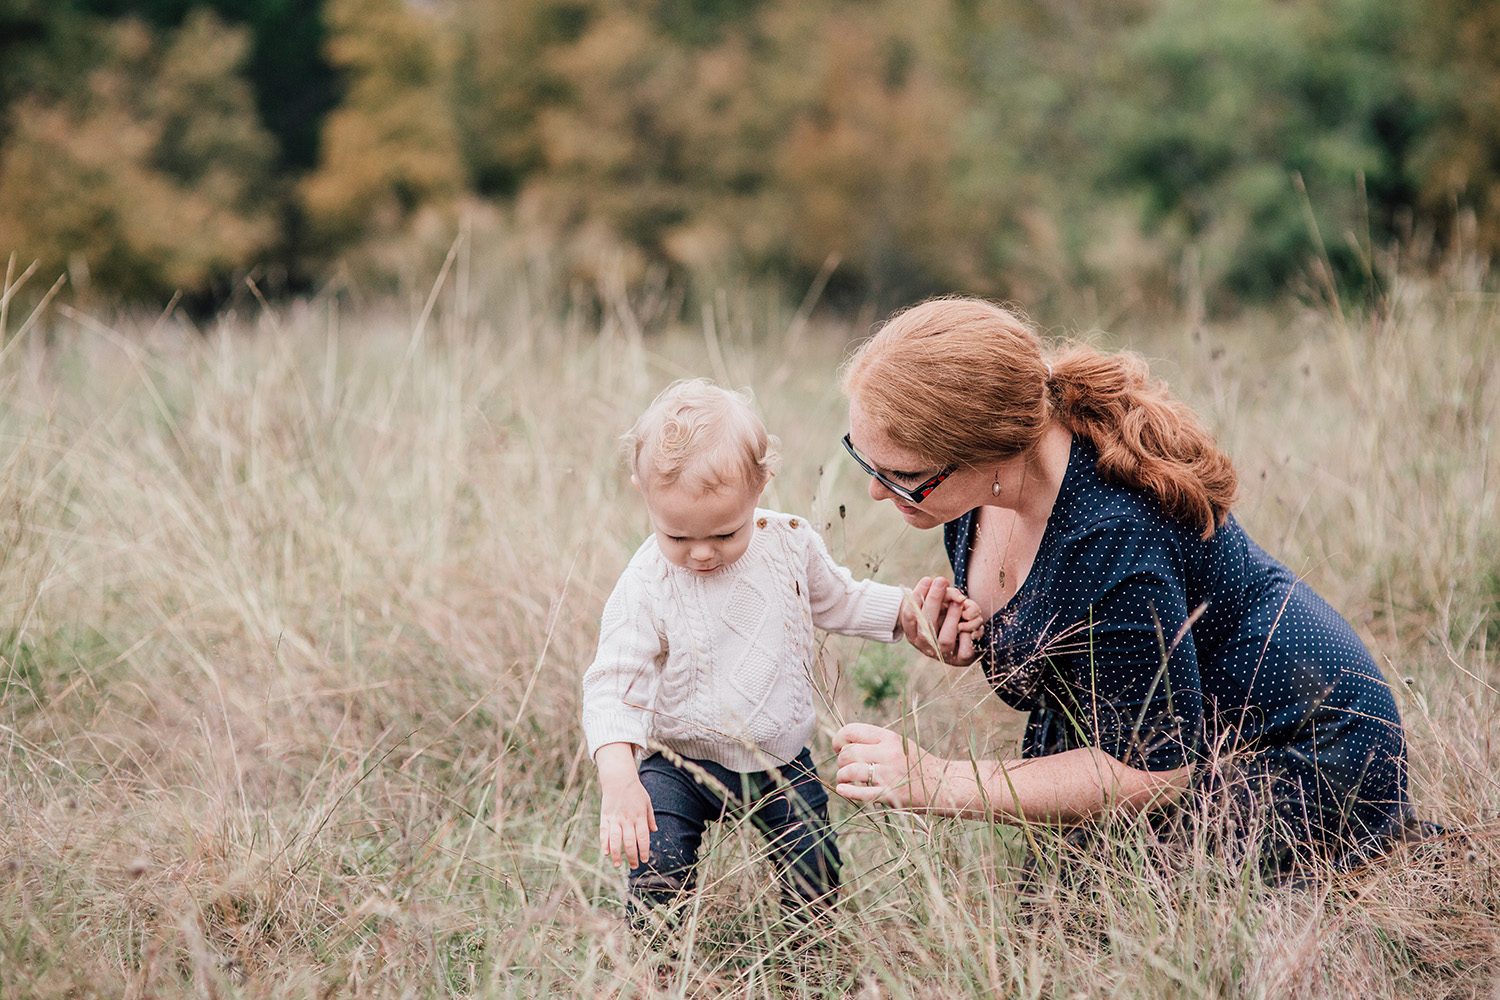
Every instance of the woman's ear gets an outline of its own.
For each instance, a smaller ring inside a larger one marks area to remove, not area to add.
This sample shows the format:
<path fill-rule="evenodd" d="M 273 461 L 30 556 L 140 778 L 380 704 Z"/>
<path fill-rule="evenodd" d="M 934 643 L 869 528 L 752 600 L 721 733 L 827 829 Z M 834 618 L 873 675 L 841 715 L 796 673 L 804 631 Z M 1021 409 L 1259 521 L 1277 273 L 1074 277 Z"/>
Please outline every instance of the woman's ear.
<path fill-rule="evenodd" d="M 635 474 L 632 474 L 630 480 L 634 488 L 639 492 L 644 493 L 639 480 Z"/>

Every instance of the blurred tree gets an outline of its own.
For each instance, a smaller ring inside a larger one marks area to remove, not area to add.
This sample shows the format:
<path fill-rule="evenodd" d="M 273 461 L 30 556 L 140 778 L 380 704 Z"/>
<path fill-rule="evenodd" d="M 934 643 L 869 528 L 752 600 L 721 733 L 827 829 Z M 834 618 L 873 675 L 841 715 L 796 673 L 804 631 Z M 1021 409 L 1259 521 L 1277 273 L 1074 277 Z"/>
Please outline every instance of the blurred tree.
<path fill-rule="evenodd" d="M 591 4 L 574 0 L 457 0 L 452 24 L 456 36 L 455 107 L 467 170 L 479 195 L 514 197 L 524 179 L 541 168 L 545 157 L 539 122 L 540 113 L 568 93 L 568 82 L 547 64 L 549 50 L 577 42 L 591 15 Z"/>
<path fill-rule="evenodd" d="M 1427 217 L 1468 225 L 1455 214 L 1472 218 L 1471 247 L 1493 259 L 1500 258 L 1500 6 L 1488 0 L 1433 0 L 1420 26 L 1415 84 L 1435 121 L 1421 134 L 1419 151 L 1420 197 L 1416 202 Z"/>
<path fill-rule="evenodd" d="M 544 171 L 532 182 L 532 196 L 545 198 L 557 213 L 576 219 L 603 222 L 626 240 L 654 256 L 670 258 L 670 231 L 689 222 L 694 209 L 726 192 L 709 150 L 695 139 L 708 123 L 695 110 L 705 99 L 711 103 L 721 98 L 727 90 L 748 85 L 738 66 L 728 68 L 732 81 L 712 81 L 712 54 L 683 45 L 661 32 L 646 4 L 616 3 L 596 12 L 578 39 L 549 53 L 548 70 L 568 83 L 568 91 L 539 115 Z M 741 135 L 719 151 L 732 155 L 746 148 Z M 735 131 L 737 123 L 720 119 L 715 125 Z M 759 178 L 744 181 L 753 188 Z"/>
<path fill-rule="evenodd" d="M 887 0 L 841 0 L 815 5 L 789 0 L 747 0 L 726 5 L 674 0 L 598 0 L 584 11 L 576 40 L 553 46 L 542 61 L 547 77 L 561 82 L 536 116 L 540 163 L 524 188 L 527 199 L 546 203 L 555 217 L 604 225 L 631 245 L 692 272 L 718 275 L 748 266 L 806 280 L 832 256 L 844 260 L 844 272 L 864 291 L 898 297 L 941 286 L 987 287 L 982 208 L 955 197 L 952 184 L 964 95 L 946 80 L 945 50 L 952 27 L 947 0 L 927 0 L 921 11 Z"/>
<path fill-rule="evenodd" d="M 23 90 L 27 81 L 35 73 L 29 73 L 26 64 L 49 33 L 50 22 L 56 18 L 55 8 L 39 0 L 0 0 L 0 109 L 6 108 Z"/>
<path fill-rule="evenodd" d="M 88 69 L 105 55 L 104 23 L 81 15 L 67 3 L 53 3 L 46 0 L 0 0 L 0 142 L 9 126 L 5 111 L 24 96 L 49 101 L 80 92 Z"/>
<path fill-rule="evenodd" d="M 1204 288 L 1220 296 L 1265 298 L 1280 292 L 1292 276 L 1305 272 L 1318 250 L 1308 213 L 1315 219 L 1330 262 L 1342 280 L 1358 282 L 1367 274 L 1369 238 L 1387 235 L 1393 207 L 1410 192 L 1406 133 L 1415 110 L 1402 78 L 1401 41 L 1408 29 L 1409 7 L 1384 0 L 1318 0 L 1294 5 L 1270 0 L 1228 0 L 1211 6 L 1164 0 L 1130 34 L 1112 64 L 1120 98 L 1091 109 L 1103 147 L 1104 182 L 1144 195 L 1144 223 L 1156 238 L 1198 255 Z"/>
<path fill-rule="evenodd" d="M 972 92 L 972 109 L 961 126 L 955 186 L 966 202 L 990 206 L 987 253 L 996 279 L 1007 293 L 1039 309 L 1053 296 L 1071 297 L 1071 290 L 1104 290 L 1117 296 L 1139 293 L 1160 261 L 1136 235 L 1140 223 L 1127 199 L 1099 187 L 1102 164 L 1100 111 L 1126 98 L 1127 93 L 1108 71 L 1125 39 L 1154 0 L 975 0 L 959 6 L 953 76 Z"/>
<path fill-rule="evenodd" d="M 821 13 L 791 2 L 779 5 L 771 22 L 786 71 L 803 84 L 793 99 L 789 124 L 774 153 L 774 185 L 765 200 L 777 209 L 778 247 L 790 265 L 815 270 L 829 255 L 838 255 L 877 301 L 897 302 L 948 287 L 987 292 L 997 287 L 988 252 L 997 203 L 959 186 L 962 130 L 973 110 L 970 95 L 956 83 L 950 48 L 955 36 L 953 5 L 943 0 L 914 0 L 895 4 L 843 4 Z"/>
<path fill-rule="evenodd" d="M 319 131 L 323 120 L 338 100 L 338 81 L 323 51 L 327 37 L 324 25 L 324 0 L 70 0 L 71 6 L 80 12 L 113 18 L 136 17 L 162 29 L 176 28 L 194 9 L 209 8 L 223 20 L 249 29 L 252 44 L 244 70 L 253 85 L 260 119 L 277 138 L 285 167 L 297 173 L 313 166 L 317 159 Z M 52 3 L 54 9 L 65 9 L 70 3 Z M 31 0 L 0 0 L 11 3 L 25 3 Z"/>
<path fill-rule="evenodd" d="M 274 239 L 276 225 L 266 207 L 275 142 L 257 123 L 250 89 L 237 74 L 247 50 L 246 32 L 226 27 L 208 12 L 195 12 L 163 43 L 140 21 L 117 21 L 101 36 L 107 56 L 73 93 L 59 97 L 27 96 L 11 109 L 12 132 L 0 156 L 0 244 L 53 270 L 69 269 L 77 287 L 92 282 L 110 291 L 148 300 L 163 300 L 176 291 L 202 292 L 252 264 Z"/>
<path fill-rule="evenodd" d="M 319 166 L 301 184 L 302 203 L 321 250 L 331 253 L 375 235 L 389 236 L 401 230 L 419 208 L 449 203 L 464 189 L 466 183 L 449 90 L 449 69 L 438 25 L 400 0 L 330 0 L 327 9 L 330 59 L 348 81 L 345 98 L 325 122 Z"/>

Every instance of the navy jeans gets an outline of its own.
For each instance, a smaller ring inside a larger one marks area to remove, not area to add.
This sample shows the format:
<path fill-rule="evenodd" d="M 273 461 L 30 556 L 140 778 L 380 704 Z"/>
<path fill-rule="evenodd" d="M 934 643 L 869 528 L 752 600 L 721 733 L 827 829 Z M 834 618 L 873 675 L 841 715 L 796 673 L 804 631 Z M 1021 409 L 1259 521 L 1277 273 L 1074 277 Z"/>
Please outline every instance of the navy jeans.
<path fill-rule="evenodd" d="M 782 888 L 782 904 L 790 915 L 808 917 L 833 901 L 839 886 L 840 859 L 834 833 L 828 822 L 828 796 L 816 775 L 809 750 L 804 748 L 794 760 L 781 769 L 738 773 L 710 760 L 679 758 L 681 765 L 656 752 L 640 764 L 639 776 L 650 797 L 658 828 L 651 835 L 650 860 L 630 873 L 632 917 L 639 919 L 638 903 L 667 908 L 694 888 L 700 846 L 709 821 L 733 818 L 750 820 L 766 837 Z"/>

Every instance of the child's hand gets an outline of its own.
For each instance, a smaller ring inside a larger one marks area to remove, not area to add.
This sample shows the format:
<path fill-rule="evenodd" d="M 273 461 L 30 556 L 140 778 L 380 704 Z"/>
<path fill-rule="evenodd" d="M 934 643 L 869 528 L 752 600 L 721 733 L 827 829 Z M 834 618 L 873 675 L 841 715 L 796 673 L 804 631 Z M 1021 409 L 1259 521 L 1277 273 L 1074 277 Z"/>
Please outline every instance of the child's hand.
<path fill-rule="evenodd" d="M 979 604 L 955 587 L 949 586 L 947 595 L 948 609 L 958 609 L 960 616 L 959 631 L 970 633 L 976 642 L 981 636 L 985 625 L 985 619 Z"/>
<path fill-rule="evenodd" d="M 623 858 L 632 869 L 647 861 L 650 855 L 650 833 L 657 828 L 651 801 L 637 774 L 632 744 L 627 743 L 612 743 L 600 748 L 596 755 L 602 791 L 600 830 L 601 851 L 608 856 L 612 864 L 619 866 Z"/>

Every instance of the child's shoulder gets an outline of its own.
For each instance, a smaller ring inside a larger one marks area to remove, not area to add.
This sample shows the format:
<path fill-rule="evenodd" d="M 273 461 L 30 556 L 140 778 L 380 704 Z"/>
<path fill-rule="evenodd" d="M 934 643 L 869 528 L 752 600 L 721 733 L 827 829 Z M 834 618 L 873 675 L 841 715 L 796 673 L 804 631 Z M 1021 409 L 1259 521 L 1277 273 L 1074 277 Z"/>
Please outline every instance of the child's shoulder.
<path fill-rule="evenodd" d="M 805 517 L 763 508 L 755 508 L 756 527 L 761 530 L 771 530 L 792 535 L 811 532 L 812 526 Z"/>
<path fill-rule="evenodd" d="M 632 555 L 623 573 L 645 578 L 663 577 L 670 566 L 660 549 L 654 532 L 648 534 Z"/>
<path fill-rule="evenodd" d="M 755 508 L 755 521 L 757 530 L 764 535 L 767 541 L 778 543 L 784 551 L 804 555 L 815 549 L 824 547 L 822 537 L 809 519 L 801 515 L 761 508 Z"/>

